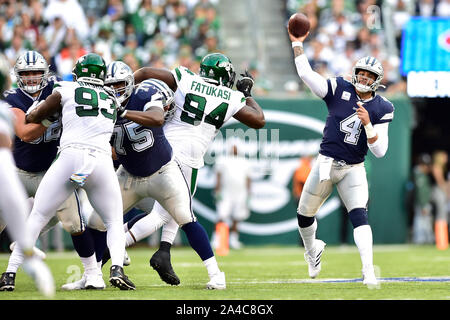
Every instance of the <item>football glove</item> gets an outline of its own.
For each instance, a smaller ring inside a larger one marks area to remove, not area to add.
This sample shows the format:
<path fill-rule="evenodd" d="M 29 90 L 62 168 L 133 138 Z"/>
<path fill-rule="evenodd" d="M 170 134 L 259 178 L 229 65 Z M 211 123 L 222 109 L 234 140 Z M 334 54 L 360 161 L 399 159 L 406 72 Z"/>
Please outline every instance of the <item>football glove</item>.
<path fill-rule="evenodd" d="M 253 86 L 254 82 L 254 80 L 251 74 L 250 74 L 247 69 L 243 74 L 240 74 L 242 78 L 237 81 L 236 86 L 237 90 L 243 93 L 245 97 L 251 97 L 251 90 Z"/>
<path fill-rule="evenodd" d="M 118 106 L 117 113 L 118 116 L 123 118 L 127 112 L 127 111 L 124 107 L 120 106 L 119 108 Z"/>

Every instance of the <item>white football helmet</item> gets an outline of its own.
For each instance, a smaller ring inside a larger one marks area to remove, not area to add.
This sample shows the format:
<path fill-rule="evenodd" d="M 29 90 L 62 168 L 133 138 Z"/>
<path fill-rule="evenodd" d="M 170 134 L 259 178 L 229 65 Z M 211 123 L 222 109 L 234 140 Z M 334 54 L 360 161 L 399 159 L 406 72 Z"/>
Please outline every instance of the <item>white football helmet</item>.
<path fill-rule="evenodd" d="M 112 61 L 107 67 L 107 71 L 105 81 L 105 86 L 110 86 L 115 83 L 121 82 L 125 82 L 124 87 L 114 89 L 118 101 L 121 105 L 132 93 L 134 88 L 134 77 L 132 69 L 128 65 L 121 61 Z"/>
<path fill-rule="evenodd" d="M 352 70 L 352 83 L 358 91 L 363 92 L 367 92 L 371 91 L 375 92 L 378 88 L 382 80 L 384 75 L 384 71 L 382 65 L 375 57 L 367 56 L 357 61 Z M 374 81 L 371 85 L 366 85 L 359 83 L 357 74 L 360 70 L 365 70 L 370 72 L 376 75 L 376 79 Z"/>
<path fill-rule="evenodd" d="M 146 83 L 149 83 L 159 90 L 159 91 L 164 97 L 165 101 L 164 105 L 165 115 L 165 121 L 169 121 L 173 116 L 175 112 L 176 108 L 175 107 L 175 100 L 174 93 L 165 82 L 158 79 L 151 78 L 153 79 L 150 79 L 146 80 Z"/>
<path fill-rule="evenodd" d="M 14 72 L 17 79 L 17 86 L 26 92 L 32 94 L 42 89 L 48 84 L 49 69 L 48 65 L 45 59 L 42 55 L 35 51 L 28 51 L 18 57 L 15 64 L 14 68 Z M 31 76 L 23 76 L 22 73 L 29 71 L 40 71 L 43 73 L 41 75 Z"/>

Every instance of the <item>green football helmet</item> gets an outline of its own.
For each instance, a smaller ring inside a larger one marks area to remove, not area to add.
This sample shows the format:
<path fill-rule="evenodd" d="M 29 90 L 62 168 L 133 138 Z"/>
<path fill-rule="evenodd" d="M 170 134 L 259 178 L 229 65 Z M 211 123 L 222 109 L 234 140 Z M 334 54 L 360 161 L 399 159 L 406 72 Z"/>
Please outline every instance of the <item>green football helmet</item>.
<path fill-rule="evenodd" d="M 103 86 L 106 74 L 107 69 L 106 64 L 103 58 L 97 54 L 93 53 L 89 53 L 79 58 L 74 67 L 72 73 L 74 77 L 74 81 L 80 81 Z"/>
<path fill-rule="evenodd" d="M 212 53 L 205 56 L 202 60 L 200 64 L 200 76 L 206 79 L 205 81 L 216 84 L 225 86 L 229 88 L 233 88 L 236 73 L 230 59 L 224 55 L 220 53 Z"/>

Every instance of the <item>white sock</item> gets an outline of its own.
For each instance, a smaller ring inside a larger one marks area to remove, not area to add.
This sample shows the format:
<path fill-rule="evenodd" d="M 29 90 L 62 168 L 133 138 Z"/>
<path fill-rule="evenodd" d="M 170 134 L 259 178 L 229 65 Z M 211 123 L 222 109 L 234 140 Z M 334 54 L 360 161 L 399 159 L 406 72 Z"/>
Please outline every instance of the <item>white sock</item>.
<path fill-rule="evenodd" d="M 353 234 L 355 243 L 359 251 L 363 268 L 368 267 L 373 267 L 373 246 L 372 231 L 370 225 L 363 225 L 354 229 Z"/>
<path fill-rule="evenodd" d="M 161 241 L 164 241 L 173 244 L 179 228 L 179 226 L 173 218 L 172 218 L 163 226 L 161 234 Z"/>
<path fill-rule="evenodd" d="M 315 219 L 314 222 L 311 226 L 304 228 L 297 227 L 302 238 L 304 244 L 305 250 L 308 253 L 313 252 L 314 248 L 314 243 L 316 238 L 317 222 Z"/>
<path fill-rule="evenodd" d="M 133 237 L 130 233 L 130 231 L 129 231 L 125 233 L 126 247 L 128 247 L 134 245 L 136 243 Z"/>
<path fill-rule="evenodd" d="M 92 256 L 88 257 L 80 257 L 82 263 L 86 274 L 97 274 L 98 272 L 98 267 L 95 252 Z"/>
<path fill-rule="evenodd" d="M 207 269 L 208 274 L 210 278 L 216 274 L 220 272 L 220 270 L 217 263 L 216 259 L 214 256 L 204 261 L 203 262 Z"/>
<path fill-rule="evenodd" d="M 237 232 L 233 231 L 234 232 L 230 232 L 230 242 L 238 242 L 239 240 L 239 234 Z"/>
<path fill-rule="evenodd" d="M 154 214 L 150 213 L 143 218 L 137 221 L 126 233 L 126 238 L 127 246 L 131 245 L 149 236 L 161 227 L 165 222 L 158 214 Z M 130 232 L 134 238 L 128 238 L 131 237 Z"/>

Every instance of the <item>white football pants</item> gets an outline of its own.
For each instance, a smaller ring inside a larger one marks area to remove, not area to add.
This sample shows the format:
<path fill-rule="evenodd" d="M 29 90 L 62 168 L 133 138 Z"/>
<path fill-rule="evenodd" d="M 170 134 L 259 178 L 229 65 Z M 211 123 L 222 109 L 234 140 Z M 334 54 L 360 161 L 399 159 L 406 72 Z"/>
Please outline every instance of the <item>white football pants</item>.
<path fill-rule="evenodd" d="M 331 195 L 333 189 L 333 185 L 336 185 L 339 194 L 348 212 L 356 208 L 366 208 L 368 200 L 368 186 L 364 164 L 363 162 L 358 164 L 351 165 L 343 164 L 333 161 L 330 173 L 330 179 L 320 182 L 319 170 L 320 162 L 319 158 L 314 164 L 304 186 L 299 202 L 298 209 L 298 213 L 304 216 L 311 217 L 315 215 L 326 200 Z"/>
<path fill-rule="evenodd" d="M 56 159 L 44 176 L 37 190 L 33 208 L 27 221 L 27 226 L 34 245 L 41 230 L 49 221 L 61 205 L 73 192 L 77 186 L 69 180 L 73 173 L 78 173 L 80 168 L 83 167 L 87 152 L 94 157 L 93 168 L 83 187 L 92 206 L 100 215 L 107 229 L 107 242 L 111 255 L 112 265 L 123 266 L 123 259 L 125 247 L 125 236 L 123 228 L 122 201 L 119 184 L 115 173 L 111 155 L 103 152 L 90 149 L 67 147 L 61 151 Z M 23 260 L 23 256 L 18 250 L 14 250 L 9 261 L 16 265 Z M 6 272 L 17 272 L 16 271 L 8 270 Z"/>

